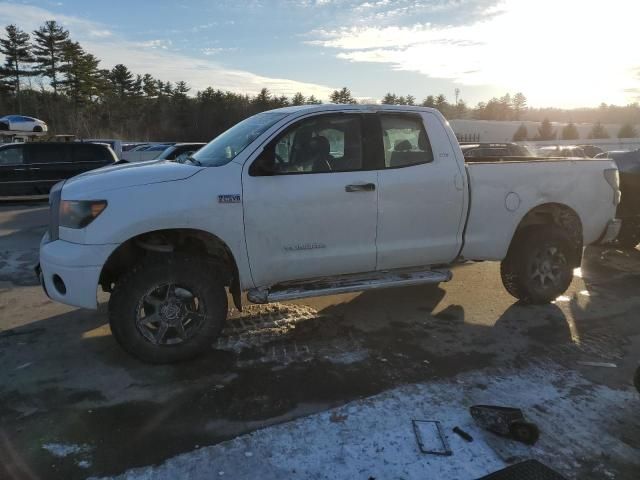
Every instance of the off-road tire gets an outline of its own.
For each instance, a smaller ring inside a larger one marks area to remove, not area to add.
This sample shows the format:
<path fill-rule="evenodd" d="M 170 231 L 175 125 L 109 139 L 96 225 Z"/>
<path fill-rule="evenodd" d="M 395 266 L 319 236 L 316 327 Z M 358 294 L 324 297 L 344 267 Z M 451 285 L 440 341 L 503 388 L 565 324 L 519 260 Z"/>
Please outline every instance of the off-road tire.
<path fill-rule="evenodd" d="M 619 234 L 617 238 L 617 242 L 619 246 L 625 249 L 634 249 L 640 242 L 640 223 L 633 221 L 623 221 Z"/>
<path fill-rule="evenodd" d="M 576 248 L 567 232 L 562 228 L 555 226 L 531 226 L 523 229 L 517 234 L 513 241 L 506 258 L 501 262 L 501 275 L 503 284 L 507 292 L 524 303 L 537 304 L 549 303 L 567 290 L 573 280 L 573 269 L 578 263 L 576 258 Z M 558 283 L 542 289 L 532 278 L 532 263 L 542 250 L 552 248 L 559 252 L 559 257 L 564 258 L 564 262 L 558 261 L 557 269 Z"/>
<path fill-rule="evenodd" d="M 205 352 L 220 334 L 228 313 L 227 295 L 221 277 L 215 266 L 201 257 L 179 254 L 153 255 L 142 262 L 118 280 L 109 300 L 109 320 L 113 336 L 126 351 L 144 362 L 156 364 L 174 363 L 191 359 Z M 154 345 L 143 336 L 136 326 L 137 310 L 140 301 L 153 286 L 172 282 L 187 286 L 193 291 L 204 304 L 206 315 L 201 325 L 194 335 L 181 343 L 173 345 Z"/>

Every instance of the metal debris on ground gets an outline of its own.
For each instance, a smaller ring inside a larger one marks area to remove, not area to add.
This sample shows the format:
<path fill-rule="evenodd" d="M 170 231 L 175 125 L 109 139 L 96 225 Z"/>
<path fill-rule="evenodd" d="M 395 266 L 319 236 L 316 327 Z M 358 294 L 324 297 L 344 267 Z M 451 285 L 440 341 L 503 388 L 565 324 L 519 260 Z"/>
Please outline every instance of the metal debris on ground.
<path fill-rule="evenodd" d="M 473 437 L 469 434 L 460 428 L 456 426 L 457 427 L 454 427 L 452 431 L 468 442 L 472 442 L 473 441 Z"/>
<path fill-rule="evenodd" d="M 528 460 L 512 465 L 505 468 L 482 477 L 476 480 L 567 480 L 563 476 L 536 460 Z"/>
<path fill-rule="evenodd" d="M 470 408 L 470 414 L 481 427 L 496 434 L 530 445 L 535 444 L 539 437 L 539 428 L 534 424 L 526 421 L 522 412 L 519 408 L 485 405 L 475 405 Z"/>
<path fill-rule="evenodd" d="M 582 361 L 577 361 L 578 364 L 586 366 L 600 367 L 613 368 L 617 368 L 617 366 L 615 363 L 607 362 L 602 362 Z"/>
<path fill-rule="evenodd" d="M 415 435 L 421 452 L 431 454 L 448 456 L 452 454 L 445 436 L 443 432 L 439 421 L 425 420 L 412 420 Z"/>

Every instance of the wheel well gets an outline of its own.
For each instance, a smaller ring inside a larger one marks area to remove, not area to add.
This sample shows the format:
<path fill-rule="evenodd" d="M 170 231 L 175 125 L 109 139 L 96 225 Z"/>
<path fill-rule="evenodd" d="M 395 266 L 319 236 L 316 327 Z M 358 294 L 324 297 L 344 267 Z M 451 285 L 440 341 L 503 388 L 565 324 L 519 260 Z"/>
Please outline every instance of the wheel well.
<path fill-rule="evenodd" d="M 104 291 L 111 292 L 118 279 L 134 265 L 152 255 L 166 255 L 176 252 L 195 254 L 204 257 L 224 275 L 223 281 L 232 294 L 236 307 L 241 311 L 241 295 L 238 268 L 232 253 L 228 246 L 218 237 L 208 232 L 194 229 L 168 229 L 146 232 L 131 238 L 123 243 L 112 253 L 103 267 L 100 276 L 99 283 Z"/>
<path fill-rule="evenodd" d="M 577 213 L 571 208 L 565 205 L 556 203 L 546 203 L 538 206 L 529 211 L 521 220 L 512 238 L 510 249 L 517 239 L 519 234 L 526 228 L 539 225 L 555 225 L 564 229 L 574 244 L 576 249 L 576 261 L 578 266 L 582 257 L 583 237 L 582 223 Z"/>

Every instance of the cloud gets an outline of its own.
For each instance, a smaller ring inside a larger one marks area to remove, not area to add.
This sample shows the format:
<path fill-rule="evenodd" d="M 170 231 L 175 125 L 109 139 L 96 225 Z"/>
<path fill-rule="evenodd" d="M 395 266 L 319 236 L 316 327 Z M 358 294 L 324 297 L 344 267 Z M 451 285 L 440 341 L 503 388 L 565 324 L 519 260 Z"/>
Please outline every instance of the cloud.
<path fill-rule="evenodd" d="M 632 72 L 640 63 L 640 50 L 635 48 L 635 33 L 640 12 L 640 1 L 610 0 L 605 4 L 588 0 L 539 0 L 535 2 L 516 0 L 504 0 L 487 9 L 473 20 L 459 25 L 437 25 L 429 23 L 419 23 L 412 25 L 352 26 L 330 30 L 318 30 L 312 33 L 315 38 L 307 43 L 337 51 L 338 58 L 352 62 L 386 63 L 393 69 L 419 72 L 429 77 L 448 79 L 463 85 L 488 85 L 526 92 L 531 104 L 551 104 L 567 106 L 581 106 L 605 101 L 609 103 L 624 103 L 632 97 L 625 91 L 638 84 Z"/>
<path fill-rule="evenodd" d="M 153 39 L 142 42 L 130 41 L 99 23 L 72 16 L 59 14 L 34 6 L 4 2 L 0 4 L 0 16 L 5 24 L 13 23 L 28 32 L 37 29 L 44 21 L 54 19 L 69 29 L 73 39 L 79 41 L 85 50 L 97 56 L 101 61 L 101 66 L 108 68 L 120 63 L 125 64 L 132 72 L 141 74 L 148 73 L 161 80 L 174 82 L 184 80 L 192 87 L 192 92 L 205 89 L 209 86 L 241 93 L 255 94 L 265 87 L 278 95 L 292 95 L 298 91 L 326 99 L 333 89 L 327 86 L 281 78 L 275 78 L 258 75 L 244 70 L 231 69 L 209 59 L 186 55 L 171 49 L 171 41 L 162 39 Z"/>

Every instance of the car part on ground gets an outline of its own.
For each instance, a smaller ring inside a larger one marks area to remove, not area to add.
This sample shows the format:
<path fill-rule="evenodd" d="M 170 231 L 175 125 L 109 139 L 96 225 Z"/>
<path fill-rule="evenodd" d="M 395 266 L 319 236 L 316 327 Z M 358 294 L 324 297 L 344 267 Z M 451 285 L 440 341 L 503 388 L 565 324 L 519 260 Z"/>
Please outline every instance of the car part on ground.
<path fill-rule="evenodd" d="M 489 405 L 475 405 L 470 408 L 470 414 L 479 426 L 486 430 L 501 436 L 510 438 L 517 441 L 530 445 L 535 444 L 539 437 L 539 431 L 537 426 L 531 422 L 527 422 L 522 411 L 518 408 Z"/>
<path fill-rule="evenodd" d="M 441 426 L 440 421 L 426 420 L 414 420 L 412 422 L 415 436 L 421 452 L 429 454 L 448 456 L 453 455 Z"/>

